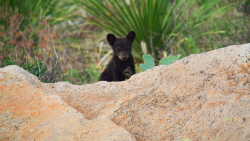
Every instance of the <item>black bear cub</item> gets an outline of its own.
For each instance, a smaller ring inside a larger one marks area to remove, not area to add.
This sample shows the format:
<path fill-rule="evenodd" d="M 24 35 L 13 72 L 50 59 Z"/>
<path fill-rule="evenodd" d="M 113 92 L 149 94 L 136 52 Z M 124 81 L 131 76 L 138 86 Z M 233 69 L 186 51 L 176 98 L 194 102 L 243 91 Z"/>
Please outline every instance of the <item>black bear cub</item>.
<path fill-rule="evenodd" d="M 131 77 L 135 72 L 134 58 L 133 57 L 131 54 L 132 48 L 132 44 L 134 41 L 136 34 L 134 31 L 130 31 L 127 35 L 126 37 L 120 38 L 116 38 L 113 34 L 109 34 L 107 35 L 107 39 L 109 43 L 112 47 L 113 51 L 113 56 L 111 61 L 108 65 L 107 67 L 102 73 L 99 79 L 99 81 L 109 81 L 107 82 L 116 81 L 124 81 L 126 77 L 127 79 Z"/>

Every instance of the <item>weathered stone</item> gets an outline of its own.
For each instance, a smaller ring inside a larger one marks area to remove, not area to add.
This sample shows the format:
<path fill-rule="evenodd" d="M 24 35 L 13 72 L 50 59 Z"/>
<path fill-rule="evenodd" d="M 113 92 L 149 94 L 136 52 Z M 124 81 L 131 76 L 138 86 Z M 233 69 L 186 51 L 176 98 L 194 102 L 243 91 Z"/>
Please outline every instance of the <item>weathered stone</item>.
<path fill-rule="evenodd" d="M 79 140 L 90 140 L 88 141 L 97 140 L 101 141 L 120 140 L 135 140 L 131 134 L 123 128 L 116 125 L 106 117 L 100 117 L 97 119 L 89 121 L 79 112 L 68 105 L 58 96 L 52 93 L 55 90 L 43 90 L 41 86 L 42 84 L 35 76 L 17 66 L 8 66 L 0 69 L 0 140 L 42 140 L 46 141 L 50 140 L 54 141 L 56 140 L 60 141 Z"/>
<path fill-rule="evenodd" d="M 0 69 L 0 135 L 3 139 L 26 140 L 36 139 L 41 140 L 133 140 L 139 140 L 220 140 L 224 141 L 231 140 L 243 141 L 250 140 L 250 44 L 232 46 L 196 55 L 191 55 L 176 62 L 168 66 L 158 66 L 145 72 L 134 75 L 129 80 L 122 82 L 98 82 L 94 84 L 84 85 L 73 85 L 67 82 L 62 82 L 51 84 L 42 83 L 34 76 L 16 66 L 11 66 Z"/>

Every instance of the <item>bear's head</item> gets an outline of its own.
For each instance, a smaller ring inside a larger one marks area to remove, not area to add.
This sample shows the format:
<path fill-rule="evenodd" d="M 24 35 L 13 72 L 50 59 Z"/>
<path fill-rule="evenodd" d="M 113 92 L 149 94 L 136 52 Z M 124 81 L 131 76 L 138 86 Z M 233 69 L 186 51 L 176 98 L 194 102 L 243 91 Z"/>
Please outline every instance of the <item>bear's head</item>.
<path fill-rule="evenodd" d="M 109 34 L 107 35 L 107 39 L 109 43 L 112 47 L 114 55 L 116 55 L 120 60 L 125 61 L 128 59 L 129 55 L 131 55 L 132 48 L 132 44 L 134 41 L 136 34 L 134 31 L 130 31 L 127 35 L 126 37 L 120 38 L 116 38 L 113 34 Z"/>

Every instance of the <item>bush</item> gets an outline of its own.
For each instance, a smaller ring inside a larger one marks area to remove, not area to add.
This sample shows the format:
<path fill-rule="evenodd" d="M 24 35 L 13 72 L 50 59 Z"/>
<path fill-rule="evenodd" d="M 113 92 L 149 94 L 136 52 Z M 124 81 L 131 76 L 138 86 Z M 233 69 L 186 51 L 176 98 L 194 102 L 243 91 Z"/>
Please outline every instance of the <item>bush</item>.
<path fill-rule="evenodd" d="M 25 30 L 20 29 L 23 22 L 25 16 L 11 11 L 12 10 L 5 10 L 0 5 L 0 11 L 3 15 L 0 16 L 0 19 L 5 21 L 6 25 L 1 23 L 0 28 L 0 46 L 1 44 L 0 51 L 0 67 L 11 65 L 18 65 L 29 71 L 33 74 L 37 76 L 41 81 L 46 82 L 55 82 L 56 75 L 61 74 L 61 68 L 56 65 L 57 63 L 53 56 L 54 50 L 54 44 L 60 36 L 53 29 L 49 21 L 44 18 L 40 18 L 39 22 L 35 25 L 29 24 L 25 25 Z M 49 67 L 46 66 L 46 62 L 47 64 Z M 43 60 L 46 59 L 46 61 Z"/>
<path fill-rule="evenodd" d="M 74 43 L 72 43 L 72 33 L 66 30 L 59 30 L 51 25 L 51 21 L 45 18 L 40 17 L 37 25 L 29 24 L 25 25 L 25 30 L 21 30 L 21 24 L 26 16 L 14 12 L 8 11 L 2 11 L 2 7 L 0 5 L 0 11 L 3 15 L 0 15 L 0 20 L 4 19 L 7 25 L 0 24 L 0 67 L 11 65 L 18 65 L 29 71 L 38 77 L 42 82 L 46 82 L 51 83 L 61 81 L 69 81 L 76 84 L 91 83 L 98 81 L 99 70 L 94 67 L 93 68 L 89 67 L 89 63 L 97 60 L 97 55 L 94 55 L 96 48 L 91 49 L 91 51 L 84 46 L 79 43 L 79 39 L 75 39 Z M 68 73 L 71 69 L 78 70 L 78 72 L 74 72 L 74 75 L 69 75 Z M 86 44 L 87 47 L 90 44 Z M 97 65 L 97 62 L 93 63 Z"/>
<path fill-rule="evenodd" d="M 46 74 L 47 69 L 44 63 L 44 60 L 41 60 L 40 62 L 37 60 L 36 60 L 32 63 L 25 63 L 24 66 L 19 65 L 21 64 L 16 63 L 16 59 L 15 61 L 12 57 L 10 58 L 5 60 L 5 65 L 3 66 L 16 65 L 17 65 L 24 68 L 26 70 L 35 75 L 40 79 L 42 76 Z"/>
<path fill-rule="evenodd" d="M 24 69 L 29 71 L 31 73 L 35 75 L 40 79 L 42 76 L 46 74 L 47 69 L 44 63 L 44 60 L 41 60 L 39 63 L 38 58 L 36 61 L 35 59 L 33 63 L 30 63 L 24 64 L 24 68 L 23 66 Z"/>
<path fill-rule="evenodd" d="M 116 35 L 121 36 L 125 36 L 128 31 L 135 30 L 136 34 L 137 34 L 133 48 L 134 57 L 141 62 L 143 53 L 140 46 L 140 42 L 144 41 L 146 43 L 146 47 L 149 54 L 152 54 L 155 60 L 159 60 L 163 57 L 162 52 L 166 51 L 170 54 L 172 48 L 166 46 L 166 42 L 172 41 L 177 44 L 179 37 L 188 37 L 187 43 L 187 44 L 191 44 L 191 40 L 195 39 L 198 35 L 194 35 L 194 37 L 187 36 L 196 30 L 200 32 L 207 32 L 206 25 L 208 23 L 215 27 L 214 21 L 216 21 L 224 16 L 227 12 L 233 8 L 232 4 L 222 4 L 223 0 L 214 0 L 212 1 L 208 0 L 204 1 L 196 0 L 176 0 L 172 1 L 168 0 L 144 0 L 140 1 L 136 0 L 129 0 L 129 3 L 125 0 L 85 0 L 77 0 L 78 4 L 82 5 L 83 9 L 90 13 L 89 19 L 91 23 L 95 24 Z M 190 52 L 185 53 L 191 45 L 181 46 L 180 51 L 186 55 L 200 50 L 195 49 Z"/>
<path fill-rule="evenodd" d="M 17 65 L 16 60 L 15 60 L 12 58 L 8 59 L 6 59 L 5 62 L 5 66 L 13 65 Z"/>
<path fill-rule="evenodd" d="M 23 20 L 23 15 L 10 13 L 6 12 L 8 13 L 2 13 L 8 15 L 5 20 L 6 20 L 8 26 L 4 27 L 6 28 L 1 28 L 0 35 L 0 44 L 2 44 L 2 47 L 0 49 L 0 55 L 2 59 L 1 58 L 0 66 L 3 66 L 3 60 L 10 57 L 15 56 L 17 62 L 18 60 L 21 65 L 23 65 L 25 61 L 26 63 L 27 58 L 33 59 L 34 61 L 34 57 L 40 59 L 38 60 L 42 60 L 43 58 L 41 54 L 42 51 L 48 52 L 52 52 L 51 49 L 51 42 L 57 35 L 52 31 L 48 21 L 45 19 L 41 19 L 40 23 L 41 24 L 37 26 L 27 25 L 25 31 L 22 31 L 20 26 Z"/>

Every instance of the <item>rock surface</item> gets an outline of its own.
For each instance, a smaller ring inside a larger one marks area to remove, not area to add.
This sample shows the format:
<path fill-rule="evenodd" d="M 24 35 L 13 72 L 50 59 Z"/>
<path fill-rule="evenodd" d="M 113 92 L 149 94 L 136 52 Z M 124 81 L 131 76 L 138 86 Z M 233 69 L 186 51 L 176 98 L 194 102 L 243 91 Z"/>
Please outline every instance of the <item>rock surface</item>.
<path fill-rule="evenodd" d="M 10 66 L 0 69 L 0 139 L 5 140 L 104 140 L 181 140 L 185 141 L 192 140 L 217 140 L 226 141 L 230 140 L 245 141 L 250 140 L 250 44 L 231 46 L 201 54 L 188 56 L 168 66 L 158 66 L 145 72 L 134 75 L 129 80 L 122 82 L 99 82 L 87 85 L 73 85 L 67 82 L 62 82 L 50 84 L 42 83 L 33 75 L 17 66 Z"/>
<path fill-rule="evenodd" d="M 127 131 L 124 128 L 120 127 L 104 116 L 92 120 L 88 120 L 79 112 L 64 102 L 59 96 L 54 94 L 54 90 L 43 89 L 42 85 L 47 85 L 40 82 L 37 77 L 17 66 L 8 66 L 0 69 L 0 140 L 4 140 L 8 141 L 13 140 L 22 141 L 27 140 L 50 141 L 54 141 L 89 140 L 89 141 L 96 140 L 102 141 L 119 140 L 130 140 L 135 141 L 135 138 Z"/>

